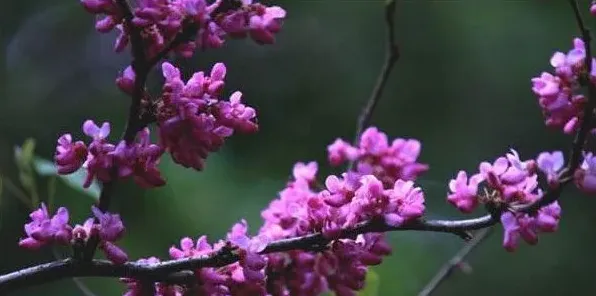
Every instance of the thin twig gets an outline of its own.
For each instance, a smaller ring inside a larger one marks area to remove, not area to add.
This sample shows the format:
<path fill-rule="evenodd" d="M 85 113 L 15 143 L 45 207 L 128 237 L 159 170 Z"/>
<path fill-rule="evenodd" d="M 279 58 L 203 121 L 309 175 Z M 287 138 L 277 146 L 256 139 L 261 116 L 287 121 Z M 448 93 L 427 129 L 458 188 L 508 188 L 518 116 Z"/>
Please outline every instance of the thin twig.
<path fill-rule="evenodd" d="M 385 5 L 386 40 L 386 50 L 384 62 L 381 69 L 372 92 L 369 97 L 365 106 L 362 110 L 359 116 L 353 145 L 357 146 L 362 132 L 369 124 L 376 106 L 380 99 L 389 77 L 394 66 L 400 56 L 399 48 L 396 41 L 394 24 L 395 20 L 396 2 L 398 0 L 389 0 Z M 354 163 L 350 161 L 348 168 L 350 169 L 353 167 Z"/>
<path fill-rule="evenodd" d="M 467 256 L 489 236 L 494 228 L 490 227 L 478 231 L 473 239 L 465 244 L 453 257 L 442 266 L 431 280 L 422 290 L 417 296 L 428 296 L 440 286 L 452 273 L 457 267 L 465 261 Z"/>

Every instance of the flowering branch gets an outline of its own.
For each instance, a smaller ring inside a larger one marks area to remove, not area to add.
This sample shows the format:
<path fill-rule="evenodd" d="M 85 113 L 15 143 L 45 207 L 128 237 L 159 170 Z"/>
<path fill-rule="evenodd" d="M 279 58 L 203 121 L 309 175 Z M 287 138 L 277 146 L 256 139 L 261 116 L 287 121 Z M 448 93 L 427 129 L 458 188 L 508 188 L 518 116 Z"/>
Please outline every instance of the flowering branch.
<path fill-rule="evenodd" d="M 89 263 L 84 263 L 71 259 L 59 260 L 23 269 L 15 272 L 0 276 L 0 293 L 6 293 L 18 289 L 70 277 L 122 277 L 140 279 L 179 284 L 186 284 L 192 281 L 193 274 L 189 271 L 207 267 L 222 267 L 239 261 L 241 257 L 235 250 L 228 248 L 223 248 L 217 252 L 206 256 L 165 261 L 153 264 L 130 262 L 118 264 L 103 260 L 94 260 Z M 341 230 L 340 238 L 353 238 L 360 234 L 394 231 L 404 231 L 408 230 L 452 233 L 465 238 L 470 238 L 467 231 L 490 226 L 497 222 L 482 216 L 481 218 L 461 220 L 438 220 L 416 221 L 397 227 L 388 225 L 380 220 L 374 220 L 362 223 L 352 228 Z M 299 237 L 284 239 L 269 243 L 259 254 L 265 254 L 298 250 L 305 250 L 309 251 L 322 250 L 332 241 L 320 233 L 316 233 Z"/>
<path fill-rule="evenodd" d="M 165 184 L 158 167 L 160 157 L 167 152 L 178 165 L 201 171 L 209 153 L 217 151 L 234 132 L 257 132 L 256 110 L 242 103 L 242 92 L 236 91 L 226 100 L 222 95 L 227 68 L 223 63 L 215 64 L 208 75 L 201 70 L 186 81 L 178 68 L 166 61 L 160 66 L 165 80 L 160 95 L 151 101 L 145 89 L 148 71 L 171 51 L 190 58 L 196 48 L 220 48 L 226 36 L 237 38 L 249 36 L 259 44 L 272 44 L 286 14 L 285 10 L 276 6 L 269 7 L 251 0 L 222 0 L 138 1 L 134 10 L 123 0 L 82 0 L 82 4 L 90 13 L 106 15 L 95 24 L 98 31 L 121 30 L 114 49 L 121 52 L 130 42 L 133 62 L 116 81 L 119 88 L 132 97 L 126 128 L 121 141 L 115 145 L 107 141 L 111 126 L 107 122 L 99 126 L 89 119 L 83 125 L 83 132 L 93 139 L 88 145 L 66 134 L 59 138 L 55 159 L 60 174 L 69 174 L 82 167 L 87 170 L 86 187 L 96 178 L 104 184 L 98 207 L 92 207 L 93 216 L 81 225 L 70 226 L 68 209 L 60 207 L 52 216 L 44 204 L 30 214 L 31 221 L 24 226 L 26 235 L 18 245 L 34 250 L 49 244 L 72 246 L 72 258 L 35 266 L 0 277 L 0 292 L 66 277 L 96 276 L 117 277 L 128 286 L 126 295 L 290 295 L 317 295 L 329 291 L 349 296 L 364 287 L 368 266 L 378 265 L 392 250 L 384 236 L 385 232 L 410 230 L 452 233 L 466 240 L 473 238 L 469 231 L 485 229 L 501 222 L 504 229 L 503 247 L 514 252 L 521 238 L 530 244 L 537 244 L 538 234 L 557 231 L 562 210 L 557 201 L 564 187 L 573 181 L 584 192 L 596 194 L 596 157 L 588 153 L 580 167 L 580 155 L 592 125 L 596 95 L 588 32 L 584 27 L 575 2 L 571 1 L 584 39 L 574 39 L 574 49 L 566 54 L 557 51 L 550 61 L 557 74 L 544 73 L 532 81 L 547 125 L 575 135 L 567 167 L 561 151 L 541 153 L 536 159 L 522 161 L 515 149 L 491 163 L 481 162 L 478 173 L 469 176 L 462 170 L 450 181 L 447 201 L 466 214 L 482 203 L 490 214 L 475 218 L 459 220 L 426 220 L 424 191 L 413 182 L 430 167 L 417 161 L 422 148 L 419 140 L 398 138 L 390 142 L 386 134 L 368 124 L 394 64 L 399 57 L 393 26 L 396 0 L 389 0 L 384 8 L 387 31 L 387 56 L 376 85 L 359 119 L 356 140 L 351 144 L 339 139 L 327 147 L 329 161 L 334 167 L 348 161 L 349 169 L 339 176 L 327 176 L 322 187 L 317 179 L 318 163 L 297 163 L 293 169 L 293 178 L 261 214 L 264 222 L 256 236 L 248 236 L 248 224 L 243 220 L 233 226 L 226 238 L 211 244 L 204 235 L 195 241 L 187 237 L 169 249 L 170 260 L 165 261 L 152 257 L 130 262 L 126 253 L 114 243 L 123 236 L 125 228 L 119 215 L 107 212 L 114 184 L 119 178 L 132 177 L 140 187 L 151 188 Z M 147 125 L 156 122 L 160 142 L 152 144 Z M 92 260 L 94 251 L 98 246 L 110 261 Z M 549 189 L 543 191 L 538 185 L 538 173 L 546 177 Z M 589 99 L 578 93 L 580 86 L 587 86 Z"/>
<path fill-rule="evenodd" d="M 592 71 L 592 60 L 585 58 L 584 63 L 587 74 L 580 78 L 580 84 L 587 87 L 588 91 L 588 102 L 583 111 L 585 117 L 578 132 L 576 133 L 570 153 L 570 160 L 567 168 L 563 171 L 563 175 L 559 179 L 568 180 L 572 180 L 573 175 L 580 163 L 582 150 L 589 132 L 593 118 L 592 115 L 596 106 L 596 88 L 594 84 L 590 82 L 589 76 Z M 477 247 L 489 236 L 491 228 L 483 229 L 471 242 L 464 245 L 448 262 L 443 265 L 432 279 L 427 283 L 419 294 L 419 296 L 427 296 L 437 289 L 440 284 L 446 280 L 456 266 L 465 259 L 465 257 Z M 586 28 L 579 8 L 576 0 L 569 0 L 574 15 L 585 46 L 585 53 L 586 57 L 591 57 L 591 38 L 589 30 Z M 537 203 L 531 205 L 525 210 L 529 211 L 536 211 L 541 207 L 555 201 L 561 192 L 557 192 L 545 196 Z M 562 185 L 554 190 L 562 191 Z"/>

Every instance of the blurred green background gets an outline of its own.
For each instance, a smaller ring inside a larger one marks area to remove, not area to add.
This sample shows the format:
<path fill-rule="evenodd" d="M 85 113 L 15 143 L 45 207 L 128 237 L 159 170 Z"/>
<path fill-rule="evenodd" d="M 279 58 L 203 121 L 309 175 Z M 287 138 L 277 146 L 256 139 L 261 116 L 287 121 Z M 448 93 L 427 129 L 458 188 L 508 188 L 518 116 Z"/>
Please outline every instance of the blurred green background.
<path fill-rule="evenodd" d="M 264 208 L 283 186 L 295 161 L 318 160 L 323 175 L 332 171 L 326 164 L 326 146 L 337 137 L 352 139 L 357 117 L 374 83 L 384 55 L 383 1 L 281 0 L 276 2 L 288 10 L 288 17 L 275 45 L 260 47 L 247 40 L 229 41 L 223 49 L 199 53 L 191 60 L 179 61 L 187 75 L 223 60 L 228 66 L 227 92 L 242 90 L 248 103 L 258 108 L 261 131 L 256 135 L 232 137 L 221 151 L 209 157 L 206 170 L 200 173 L 178 167 L 166 157 L 160 164 L 169 184 L 157 190 L 143 191 L 128 183 L 118 185 L 112 209 L 121 213 L 129 231 L 122 244 L 133 258 L 157 255 L 165 259 L 168 248 L 184 236 L 208 235 L 214 240 L 221 238 L 232 224 L 245 216 L 254 231 L 260 224 L 260 209 Z M 475 170 L 479 162 L 494 159 L 514 146 L 524 158 L 535 157 L 541 150 L 567 149 L 572 139 L 544 128 L 537 101 L 530 89 L 530 79 L 549 69 L 549 60 L 554 50 L 567 51 L 578 31 L 567 1 L 398 1 L 396 28 L 402 54 L 372 121 L 392 137 L 415 137 L 423 142 L 421 161 L 430 164 L 431 170 L 418 181 L 426 192 L 429 217 L 463 217 L 445 203 L 447 183 L 460 169 Z M 0 30 L 1 53 L 0 172 L 15 183 L 18 179 L 12 149 L 31 136 L 37 141 L 36 154 L 51 159 L 58 135 L 68 131 L 79 137 L 83 120 L 111 121 L 114 139 L 122 130 L 129 100 L 114 85 L 115 74 L 129 63 L 129 56 L 111 52 L 114 34 L 100 35 L 93 31 L 93 16 L 87 15 L 76 1 L 10 1 L 3 5 Z M 506 253 L 501 246 L 501 227 L 469 257 L 473 273 L 455 272 L 435 295 L 596 295 L 595 209 L 596 199 L 582 195 L 571 189 L 560 199 L 564 212 L 559 233 L 541 236 L 537 247 L 522 245 L 516 253 Z M 444 234 L 406 232 L 389 234 L 395 253 L 376 269 L 380 277 L 380 295 L 415 295 L 437 270 L 463 244 L 459 238 Z M 51 251 L 31 252 L 16 248 L 29 210 L 6 188 L 1 200 L 0 273 L 53 259 Z M 88 214 L 92 199 L 57 180 L 55 204 L 69 206 L 74 223 L 82 222 Z M 82 295 L 71 280 L 66 280 L 20 291 L 13 295 Z M 83 279 L 95 295 L 118 295 L 124 286 L 111 279 Z M 589 0 L 579 1 L 592 28 L 595 22 L 588 15 Z M 45 196 L 47 179 L 38 179 L 41 197 Z M 160 87 L 160 72 L 151 77 L 152 88 Z"/>

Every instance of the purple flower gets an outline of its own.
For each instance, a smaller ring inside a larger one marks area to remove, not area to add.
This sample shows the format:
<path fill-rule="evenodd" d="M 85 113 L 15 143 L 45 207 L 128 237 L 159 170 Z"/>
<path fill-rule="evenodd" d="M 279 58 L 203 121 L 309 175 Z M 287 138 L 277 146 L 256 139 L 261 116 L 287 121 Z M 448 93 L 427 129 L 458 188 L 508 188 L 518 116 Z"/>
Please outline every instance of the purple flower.
<path fill-rule="evenodd" d="M 114 244 L 108 241 L 102 241 L 99 246 L 99 247 L 104 253 L 107 259 L 111 261 L 116 264 L 123 264 L 127 262 L 128 260 L 128 255 L 121 248 Z"/>
<path fill-rule="evenodd" d="M 340 139 L 336 139 L 335 142 L 328 146 L 327 151 L 328 149 L 328 158 L 331 165 L 337 166 L 348 160 L 354 160 L 358 157 L 359 153 L 357 149 L 353 147 L 348 143 Z"/>
<path fill-rule="evenodd" d="M 123 72 L 116 80 L 117 85 L 123 92 L 127 94 L 132 95 L 134 91 L 136 75 L 132 67 L 133 66 L 128 66 Z"/>
<path fill-rule="evenodd" d="M 519 239 L 522 239 L 531 245 L 535 245 L 538 241 L 538 234 L 541 232 L 553 232 L 557 230 L 561 214 L 561 209 L 558 203 L 555 202 L 540 209 L 535 217 L 524 213 L 514 213 L 507 211 L 501 215 L 501 220 L 504 230 L 503 246 L 506 250 L 511 252 L 515 251 L 519 243 Z"/>
<path fill-rule="evenodd" d="M 265 7 L 260 5 L 256 5 L 256 14 L 249 17 L 249 25 L 250 35 L 258 44 L 272 44 L 275 40 L 274 35 L 280 31 L 283 19 L 286 17 L 286 11 L 280 7 L 276 6 L 270 7 Z"/>
<path fill-rule="evenodd" d="M 54 216 L 50 217 L 48 210 L 44 203 L 42 203 L 40 208 L 34 211 L 30 214 L 31 222 L 27 223 L 24 227 L 27 237 L 20 240 L 19 243 L 20 246 L 28 249 L 37 249 L 47 244 L 56 243 L 65 245 L 69 244 L 72 236 L 72 227 L 68 224 L 69 216 L 68 210 L 63 207 L 58 208 Z"/>
<path fill-rule="evenodd" d="M 532 90 L 538 97 L 539 104 L 542 109 L 545 119 L 545 124 L 549 127 L 560 129 L 566 134 L 573 134 L 579 127 L 583 114 L 583 107 L 586 102 L 585 97 L 576 91 L 578 83 L 578 78 L 584 69 L 585 51 L 585 47 L 583 41 L 576 37 L 573 41 L 574 48 L 567 53 L 557 52 L 551 58 L 550 63 L 555 69 L 555 75 L 543 72 L 540 77 L 532 78 Z M 590 74 L 592 78 L 596 77 L 596 73 L 594 69 Z M 592 64 L 596 63 L 593 58 Z"/>
<path fill-rule="evenodd" d="M 72 142 L 72 138 L 70 134 L 63 134 L 58 140 L 58 145 L 57 145 L 54 159 L 56 163 L 57 167 L 57 172 L 60 174 L 69 174 L 74 172 L 78 170 L 83 164 L 87 156 L 87 147 L 82 141 Z"/>
<path fill-rule="evenodd" d="M 467 175 L 465 171 L 460 171 L 457 175 L 456 179 L 452 179 L 449 183 L 449 187 L 451 192 L 448 196 L 447 200 L 461 211 L 465 213 L 469 213 L 473 211 L 478 204 L 478 197 L 477 195 L 479 183 L 484 180 L 482 174 L 475 174 L 468 179 Z"/>
<path fill-rule="evenodd" d="M 596 194 L 596 157 L 594 157 L 593 153 L 589 152 L 584 154 L 584 160 L 580 166 L 575 173 L 574 176 L 575 183 L 580 190 L 588 194 Z"/>
<path fill-rule="evenodd" d="M 97 207 L 93 206 L 92 211 L 95 216 L 99 221 L 99 235 L 101 239 L 105 241 L 114 242 L 120 239 L 124 234 L 125 229 L 123 224 L 118 214 L 102 213 Z"/>
<path fill-rule="evenodd" d="M 216 151 L 223 145 L 225 138 L 231 136 L 236 129 L 242 132 L 253 132 L 257 130 L 254 122 L 255 110 L 240 103 L 240 92 L 233 94 L 230 102 L 220 101 L 220 95 L 223 88 L 226 69 L 224 64 L 218 63 L 212 68 L 211 75 L 207 76 L 202 72 L 197 72 L 185 83 L 182 79 L 179 69 L 166 62 L 162 64 L 162 70 L 165 81 L 162 98 L 163 103 L 158 110 L 158 120 L 160 136 L 160 146 L 170 153 L 175 162 L 185 167 L 190 167 L 200 171 L 203 167 L 205 160 L 209 153 Z"/>
<path fill-rule="evenodd" d="M 555 151 L 551 153 L 545 152 L 540 153 L 536 160 L 538 168 L 546 175 L 548 183 L 552 186 L 556 185 L 558 181 L 558 175 L 564 165 L 564 159 L 562 151 Z"/>
<path fill-rule="evenodd" d="M 359 147 L 354 147 L 339 138 L 332 144 L 328 146 L 328 158 L 331 164 L 336 166 L 346 161 L 356 161 L 354 173 L 361 175 L 374 175 L 379 179 L 387 186 L 392 186 L 398 179 L 407 180 L 414 180 L 421 174 L 428 170 L 428 165 L 416 162 L 421 150 L 421 145 L 419 141 L 412 139 L 404 139 L 398 138 L 393 141 L 389 147 L 387 136 L 374 127 L 369 127 L 363 133 L 360 139 Z"/>

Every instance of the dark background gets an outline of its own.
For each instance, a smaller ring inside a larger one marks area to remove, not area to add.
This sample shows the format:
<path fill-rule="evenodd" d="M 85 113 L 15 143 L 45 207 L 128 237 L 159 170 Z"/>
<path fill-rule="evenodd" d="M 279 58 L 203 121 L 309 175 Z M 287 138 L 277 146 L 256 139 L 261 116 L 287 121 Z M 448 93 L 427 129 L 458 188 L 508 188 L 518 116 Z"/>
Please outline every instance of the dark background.
<path fill-rule="evenodd" d="M 337 136 L 352 140 L 358 114 L 371 90 L 384 57 L 383 1 L 276 1 L 288 10 L 288 17 L 275 45 L 261 48 L 248 40 L 227 42 L 225 48 L 196 54 L 192 60 L 180 61 L 187 75 L 223 60 L 229 68 L 226 91 L 243 90 L 247 102 L 257 108 L 261 130 L 253 136 L 233 136 L 221 151 L 210 157 L 205 171 L 200 173 L 178 167 L 167 157 L 160 164 L 169 184 L 157 190 L 142 191 L 129 183 L 118 185 L 112 209 L 121 213 L 129 232 L 122 242 L 131 258 L 155 255 L 166 258 L 168 248 L 182 237 L 207 234 L 214 240 L 221 238 L 232 224 L 244 216 L 255 231 L 260 224 L 260 212 L 282 187 L 295 161 L 318 160 L 323 174 L 331 172 L 326 163 L 326 148 Z M 445 203 L 447 183 L 460 169 L 475 170 L 481 161 L 494 159 L 514 146 L 524 158 L 533 158 L 542 150 L 568 149 L 571 138 L 546 129 L 536 99 L 530 89 L 530 79 L 550 69 L 549 60 L 555 50 L 567 51 L 578 32 L 568 1 L 398 1 L 396 28 L 402 54 L 372 121 L 393 137 L 415 137 L 423 142 L 422 162 L 429 163 L 431 170 L 418 181 L 426 193 L 428 215 L 434 217 L 463 217 Z M 0 66 L 0 170 L 6 178 L 18 183 L 12 148 L 30 137 L 37 141 L 36 154 L 50 160 L 58 135 L 68 131 L 79 137 L 83 120 L 111 121 L 114 140 L 122 131 L 129 99 L 118 91 L 113 82 L 117 72 L 128 64 L 128 55 L 111 52 L 114 35 L 99 35 L 93 31 L 93 16 L 86 14 L 77 1 L 26 1 L 7 1 L 0 12 Z M 454 273 L 435 295 L 591 295 L 596 293 L 595 214 L 596 201 L 569 188 L 561 199 L 563 214 L 559 233 L 543 235 L 535 248 L 522 245 L 516 253 L 506 253 L 501 246 L 501 227 L 468 258 L 473 270 L 472 274 Z M 389 234 L 395 253 L 376 269 L 380 277 L 380 295 L 415 295 L 441 265 L 463 244 L 459 238 L 445 234 L 407 232 Z M 31 252 L 16 247 L 29 211 L 6 186 L 1 200 L 0 273 L 53 259 L 51 251 Z M 70 206 L 73 224 L 82 222 L 88 214 L 92 199 L 58 180 L 54 204 Z M 73 282 L 66 280 L 20 291 L 14 295 L 81 295 Z M 95 295 L 118 295 L 124 286 L 111 279 L 84 279 Z M 587 14 L 589 1 L 579 1 L 590 27 L 594 27 L 595 19 Z M 152 87 L 160 87 L 160 72 L 151 77 Z M 44 197 L 47 179 L 39 179 L 40 196 Z"/>

